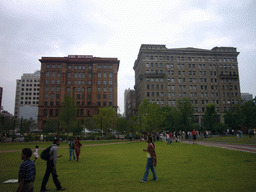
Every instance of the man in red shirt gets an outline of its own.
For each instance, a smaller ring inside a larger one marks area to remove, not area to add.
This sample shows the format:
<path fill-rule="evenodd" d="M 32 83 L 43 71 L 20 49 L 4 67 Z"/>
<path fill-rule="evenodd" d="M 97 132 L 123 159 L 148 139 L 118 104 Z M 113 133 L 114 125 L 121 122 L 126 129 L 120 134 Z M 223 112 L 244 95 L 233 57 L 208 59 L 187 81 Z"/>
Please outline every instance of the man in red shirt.
<path fill-rule="evenodd" d="M 194 128 L 192 132 L 193 140 L 193 144 L 195 144 L 196 143 L 197 145 L 197 132 Z"/>
<path fill-rule="evenodd" d="M 171 131 L 169 134 L 169 144 L 172 144 L 172 141 L 173 135 Z"/>

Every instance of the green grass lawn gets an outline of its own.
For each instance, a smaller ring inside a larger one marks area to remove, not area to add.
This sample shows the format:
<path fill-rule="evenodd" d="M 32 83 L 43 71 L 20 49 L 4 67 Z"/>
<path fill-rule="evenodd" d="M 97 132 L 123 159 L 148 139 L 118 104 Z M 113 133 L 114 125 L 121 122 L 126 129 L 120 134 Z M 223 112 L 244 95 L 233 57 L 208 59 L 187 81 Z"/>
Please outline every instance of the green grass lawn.
<path fill-rule="evenodd" d="M 206 138 L 199 138 L 199 141 L 208 141 L 217 142 L 230 143 L 247 144 L 251 144 L 256 145 L 256 137 L 251 137 L 250 139 L 248 135 L 244 135 L 243 138 L 239 138 L 236 136 L 221 136 Z"/>
<path fill-rule="evenodd" d="M 37 145 L 42 149 L 52 145 L 52 142 L 22 142 L 14 143 L 10 142 L 12 143 L 0 143 L 0 151 L 15 150 L 21 150 L 24 148 L 31 148 L 33 151 L 36 145 Z M 125 142 L 128 140 L 100 140 L 96 141 L 92 140 L 93 141 L 82 141 L 80 142 L 84 145 L 98 144 L 111 143 L 123 142 Z M 68 142 L 62 141 L 59 147 L 68 147 Z"/>
<path fill-rule="evenodd" d="M 143 177 L 146 165 L 146 154 L 142 149 L 147 147 L 147 142 L 134 142 L 130 143 L 83 147 L 81 153 L 80 162 L 68 161 L 68 148 L 59 148 L 57 153 L 64 156 L 58 159 L 57 170 L 61 184 L 69 191 L 83 192 L 84 191 L 146 191 L 175 191 L 179 192 L 188 191 L 188 192 L 195 191 L 216 191 L 220 192 L 229 191 L 244 191 L 256 191 L 256 154 L 204 146 L 179 143 L 174 143 L 171 145 L 161 142 L 155 142 L 158 161 L 156 172 L 159 181 L 149 181 L 152 177 L 151 171 L 147 183 L 140 183 L 139 180 Z M 19 184 L 2 184 L 2 182 L 8 179 L 17 179 L 19 167 L 22 162 L 21 157 L 21 152 L 13 152 L 9 153 L 1 153 L 0 162 L 0 191 L 15 191 Z M 36 165 L 37 173 L 35 183 L 35 191 L 39 191 L 46 167 L 46 162 L 38 158 Z M 50 176 L 47 186 L 52 191 L 57 191 Z M 26 145 L 12 144 L 13 148 L 17 149 L 17 145 L 22 149 Z M 34 145 L 30 147 L 34 148 Z"/>

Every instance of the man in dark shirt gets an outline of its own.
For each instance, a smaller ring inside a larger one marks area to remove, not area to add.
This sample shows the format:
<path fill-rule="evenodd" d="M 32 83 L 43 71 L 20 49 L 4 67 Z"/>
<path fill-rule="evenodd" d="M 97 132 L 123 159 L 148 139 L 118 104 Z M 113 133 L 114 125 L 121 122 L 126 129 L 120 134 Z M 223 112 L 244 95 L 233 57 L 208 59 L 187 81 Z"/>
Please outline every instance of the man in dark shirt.
<path fill-rule="evenodd" d="M 17 192 L 33 192 L 34 186 L 35 175 L 36 175 L 35 163 L 28 158 L 30 158 L 32 154 L 32 150 L 29 148 L 23 148 L 21 156 L 22 160 L 24 160 L 22 164 L 20 165 L 19 174 L 19 186 L 17 190 Z"/>
<path fill-rule="evenodd" d="M 42 183 L 41 187 L 41 191 L 48 191 L 50 190 L 46 189 L 46 185 L 48 181 L 50 174 L 52 174 L 53 180 L 56 187 L 58 191 L 64 191 L 65 189 L 66 188 L 62 188 L 60 183 L 58 179 L 57 170 L 56 172 L 57 157 L 62 157 L 62 155 L 57 156 L 57 147 L 60 143 L 59 139 L 54 139 L 53 145 L 52 146 L 50 150 L 50 160 L 47 160 L 47 167 Z"/>

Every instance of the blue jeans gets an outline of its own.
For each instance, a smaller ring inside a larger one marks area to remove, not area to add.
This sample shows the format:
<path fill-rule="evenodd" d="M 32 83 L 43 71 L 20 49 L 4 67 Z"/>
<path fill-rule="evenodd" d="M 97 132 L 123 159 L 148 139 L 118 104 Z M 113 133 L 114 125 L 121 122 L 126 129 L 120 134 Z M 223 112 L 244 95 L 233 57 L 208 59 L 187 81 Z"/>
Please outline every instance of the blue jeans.
<path fill-rule="evenodd" d="M 148 181 L 147 180 L 148 175 L 149 173 L 150 168 L 153 174 L 153 179 L 156 180 L 157 180 L 157 178 L 155 170 L 153 164 L 153 158 L 147 158 L 147 162 L 146 169 L 143 179 L 144 181 Z"/>
<path fill-rule="evenodd" d="M 69 149 L 69 160 L 71 160 L 72 159 L 72 155 L 74 160 L 76 160 L 74 152 L 74 149 Z"/>

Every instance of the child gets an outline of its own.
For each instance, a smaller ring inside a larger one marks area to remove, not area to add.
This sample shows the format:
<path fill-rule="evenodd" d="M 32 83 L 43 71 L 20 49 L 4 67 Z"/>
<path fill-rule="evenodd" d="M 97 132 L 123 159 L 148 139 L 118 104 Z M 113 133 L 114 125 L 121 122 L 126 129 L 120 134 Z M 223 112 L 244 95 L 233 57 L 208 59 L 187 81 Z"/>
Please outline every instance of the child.
<path fill-rule="evenodd" d="M 39 156 L 38 153 L 38 146 L 35 146 L 35 152 L 33 154 L 35 158 L 34 162 L 35 164 L 35 162 Z"/>

